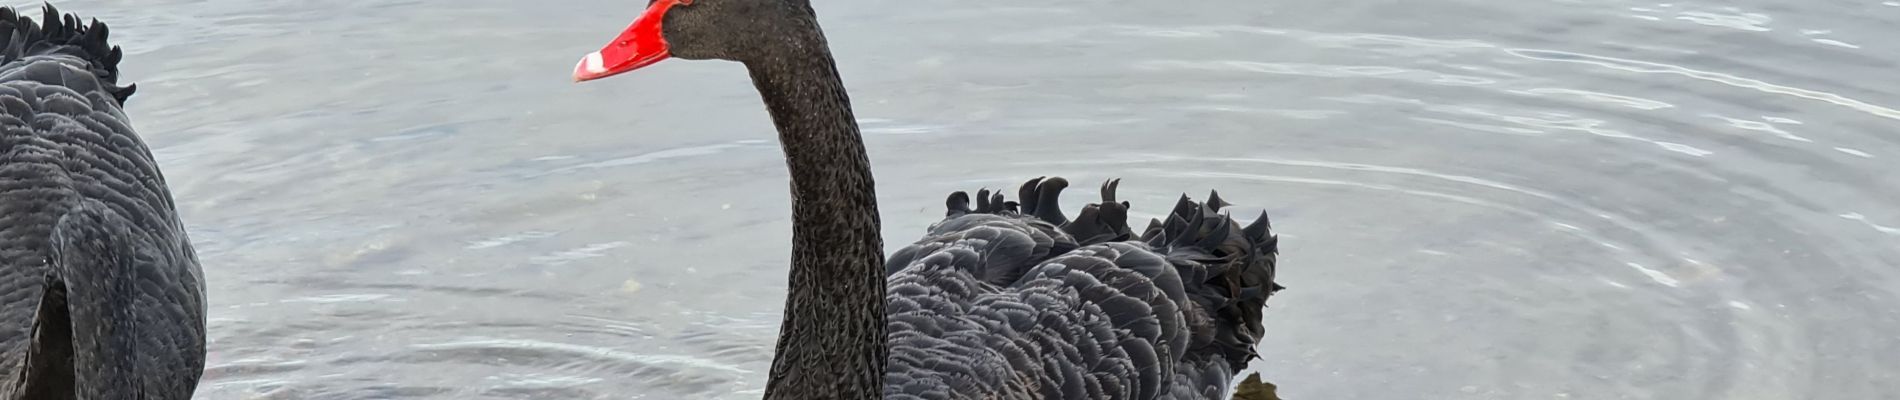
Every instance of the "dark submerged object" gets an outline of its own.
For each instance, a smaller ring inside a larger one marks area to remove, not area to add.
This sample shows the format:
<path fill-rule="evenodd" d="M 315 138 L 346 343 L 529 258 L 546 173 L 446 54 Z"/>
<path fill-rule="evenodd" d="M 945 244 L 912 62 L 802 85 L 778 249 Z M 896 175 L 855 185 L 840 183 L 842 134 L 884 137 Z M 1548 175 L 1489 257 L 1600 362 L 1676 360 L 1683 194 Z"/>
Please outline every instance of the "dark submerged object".
<path fill-rule="evenodd" d="M 1238 385 L 1232 400 L 1281 400 L 1277 393 L 1277 386 L 1269 382 L 1262 381 L 1258 372 L 1251 374 Z"/>
<path fill-rule="evenodd" d="M 1218 212 L 1228 204 L 1215 194 L 1200 203 L 1183 196 L 1169 215 L 1137 233 L 1127 225 L 1129 203 L 1115 200 L 1117 180 L 1103 186 L 1101 198 L 1070 219 L 1058 207 L 1058 195 L 1069 183 L 1061 177 L 1025 183 L 1014 202 L 997 192 L 953 193 L 947 200 L 946 218 L 932 226 L 924 238 L 884 258 L 872 175 L 850 102 L 813 11 L 806 0 L 654 0 L 620 37 L 575 65 L 576 81 L 602 79 L 672 58 L 732 60 L 745 64 L 775 123 L 790 173 L 793 201 L 793 249 L 785 314 L 765 394 L 766 399 L 1215 399 L 1223 396 L 1236 373 L 1255 357 L 1266 299 L 1281 287 L 1274 282 L 1278 242 L 1265 215 L 1244 226 Z"/>
<path fill-rule="evenodd" d="M 136 87 L 118 84 L 121 49 L 108 43 L 108 28 L 95 20 L 85 23 L 46 4 L 41 24 L 9 7 L 0 12 L 0 116 L 0 374 L 0 399 L 190 399 L 204 368 L 205 310 L 202 273 L 158 166 L 120 108 Z"/>

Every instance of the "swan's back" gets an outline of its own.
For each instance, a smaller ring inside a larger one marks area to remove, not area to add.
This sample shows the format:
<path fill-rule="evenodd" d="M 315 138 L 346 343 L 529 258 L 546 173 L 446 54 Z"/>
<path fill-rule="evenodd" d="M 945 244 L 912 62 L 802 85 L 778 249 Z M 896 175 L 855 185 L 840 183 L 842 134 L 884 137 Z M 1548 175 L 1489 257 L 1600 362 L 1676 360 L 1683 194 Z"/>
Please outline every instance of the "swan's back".
<path fill-rule="evenodd" d="M 1127 226 L 1128 203 L 1114 200 L 1115 181 L 1103 186 L 1101 202 L 1088 205 L 1072 221 L 1059 210 L 1057 198 L 1068 182 L 1056 178 L 1025 183 L 1016 202 L 983 190 L 973 199 L 962 191 L 951 195 L 946 219 L 933 225 L 923 239 L 894 253 L 887 262 L 887 312 L 890 358 L 885 388 L 886 398 L 945 399 L 989 398 L 1082 399 L 1212 399 L 1222 394 L 1238 370 L 1254 357 L 1266 298 L 1281 287 L 1273 282 L 1278 246 L 1265 215 L 1244 228 L 1217 211 L 1226 204 L 1214 196 L 1201 203 L 1183 197 L 1166 221 L 1156 221 L 1140 236 Z"/>
<path fill-rule="evenodd" d="M 108 43 L 106 25 L 60 14 L 48 5 L 41 25 L 9 8 L 0 9 L 0 123 L 0 375 L 0 398 L 114 398 L 134 391 L 149 399 L 188 399 L 202 371 L 204 350 L 204 300 L 202 274 L 159 170 L 147 146 L 134 131 L 120 107 L 135 87 L 118 85 L 117 64 L 123 53 Z"/>

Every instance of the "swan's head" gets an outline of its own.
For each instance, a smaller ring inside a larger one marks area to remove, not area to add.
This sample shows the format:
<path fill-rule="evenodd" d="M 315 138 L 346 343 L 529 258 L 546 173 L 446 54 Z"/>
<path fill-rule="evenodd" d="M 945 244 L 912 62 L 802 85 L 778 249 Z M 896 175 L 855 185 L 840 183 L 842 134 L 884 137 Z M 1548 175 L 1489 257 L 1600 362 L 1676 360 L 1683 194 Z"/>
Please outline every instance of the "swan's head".
<path fill-rule="evenodd" d="M 650 0 L 644 11 L 618 37 L 598 51 L 585 55 L 576 66 L 572 76 L 577 81 L 595 80 L 639 69 L 670 58 L 697 59 L 718 59 L 745 62 L 773 57 L 773 51 L 800 46 L 784 39 L 800 37 L 799 33 L 817 31 L 811 10 L 805 0 Z"/>

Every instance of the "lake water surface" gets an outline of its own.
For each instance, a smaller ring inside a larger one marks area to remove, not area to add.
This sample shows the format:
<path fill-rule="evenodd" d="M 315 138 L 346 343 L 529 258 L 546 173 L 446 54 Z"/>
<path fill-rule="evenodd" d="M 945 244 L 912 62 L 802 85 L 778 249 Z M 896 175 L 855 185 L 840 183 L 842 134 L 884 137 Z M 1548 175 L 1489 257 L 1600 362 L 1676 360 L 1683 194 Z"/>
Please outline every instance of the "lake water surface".
<path fill-rule="evenodd" d="M 825 0 L 815 3 L 851 89 L 877 173 L 888 243 L 906 244 L 938 217 L 948 191 L 1004 187 L 1041 175 L 1064 175 L 1084 187 L 1115 176 L 1140 215 L 1162 214 L 1177 195 L 1218 189 L 1245 212 L 1269 210 L 1283 236 L 1282 281 L 1292 288 L 1275 298 L 1257 369 L 1289 399 L 1898 399 L 1900 388 L 1900 70 L 1900 1 L 1844 1 L 1198 1 L 1194 2 Z M 606 42 L 639 12 L 642 1 L 186 0 L 66 0 L 63 9 L 106 20 L 126 52 L 125 75 L 142 88 L 128 109 L 160 159 L 209 277 L 211 349 L 201 399 L 757 399 L 771 356 L 789 252 L 788 180 L 766 113 L 737 63 L 673 61 L 609 80 L 573 85 L 567 75 L 578 56 Z"/>

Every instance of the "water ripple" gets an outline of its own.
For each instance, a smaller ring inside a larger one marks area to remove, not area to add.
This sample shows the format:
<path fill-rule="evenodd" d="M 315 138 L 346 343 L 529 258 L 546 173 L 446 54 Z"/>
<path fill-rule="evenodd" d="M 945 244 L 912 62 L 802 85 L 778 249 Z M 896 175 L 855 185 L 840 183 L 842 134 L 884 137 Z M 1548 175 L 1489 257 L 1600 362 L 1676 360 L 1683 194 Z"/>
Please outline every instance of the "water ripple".
<path fill-rule="evenodd" d="M 1693 69 L 1681 66 L 1604 56 L 1554 50 L 1524 49 L 1504 49 L 1509 54 L 1529 59 L 1548 61 L 1589 64 L 1628 72 L 1678 75 L 1743 88 L 1753 89 L 1766 93 L 1786 95 L 1826 102 L 1885 118 L 1900 120 L 1900 111 L 1831 93 L 1772 84 L 1767 82 L 1723 73 Z"/>

